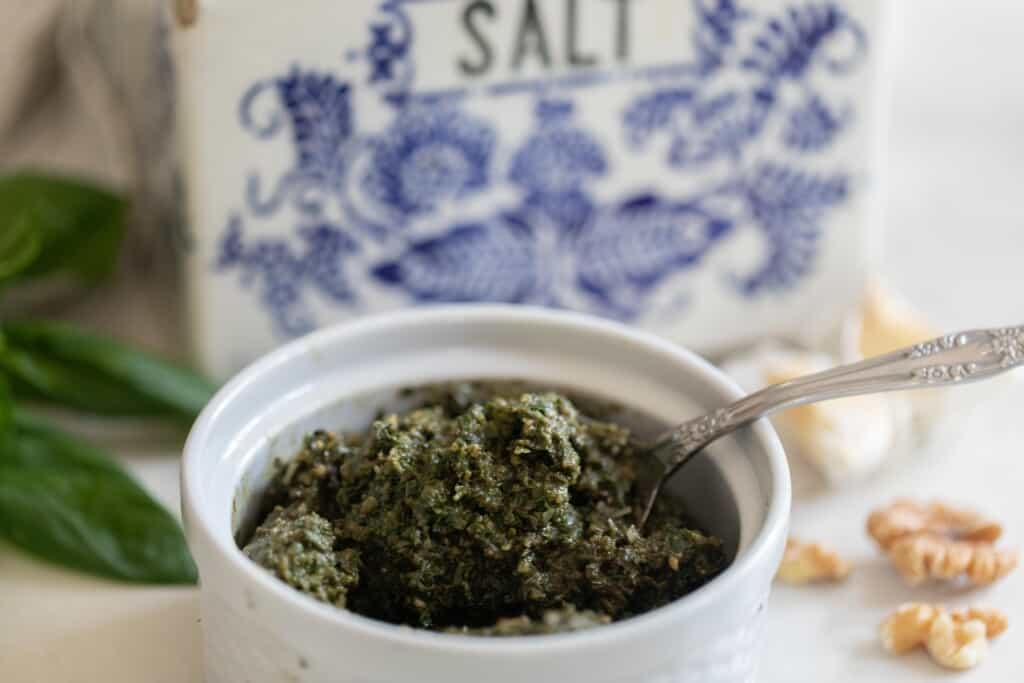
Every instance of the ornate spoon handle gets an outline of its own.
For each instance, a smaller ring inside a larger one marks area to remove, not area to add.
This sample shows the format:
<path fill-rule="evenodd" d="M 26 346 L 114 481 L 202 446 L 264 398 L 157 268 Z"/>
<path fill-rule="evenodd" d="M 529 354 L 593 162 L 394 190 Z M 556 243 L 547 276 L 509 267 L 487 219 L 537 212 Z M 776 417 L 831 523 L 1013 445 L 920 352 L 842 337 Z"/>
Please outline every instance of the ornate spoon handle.
<path fill-rule="evenodd" d="M 661 480 L 665 480 L 702 448 L 721 437 L 757 419 L 794 406 L 855 395 L 968 383 L 994 376 L 1024 363 L 1024 327 L 969 331 L 948 335 L 901 350 L 767 387 L 714 412 L 688 422 L 664 434 L 656 443 L 653 452 L 664 468 Z"/>

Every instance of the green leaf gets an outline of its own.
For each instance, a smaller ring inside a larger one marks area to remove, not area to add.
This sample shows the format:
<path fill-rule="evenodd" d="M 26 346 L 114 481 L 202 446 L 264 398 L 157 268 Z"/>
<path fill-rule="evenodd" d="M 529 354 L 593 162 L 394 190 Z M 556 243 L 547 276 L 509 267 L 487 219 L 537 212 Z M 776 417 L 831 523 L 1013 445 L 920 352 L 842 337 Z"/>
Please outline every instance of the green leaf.
<path fill-rule="evenodd" d="M 10 348 L 0 354 L 0 367 L 12 376 L 15 395 L 19 398 L 53 403 L 96 414 L 122 416 L 146 416 L 162 413 L 161 406 L 138 395 L 130 389 L 93 370 L 59 362 L 33 351 Z"/>
<path fill-rule="evenodd" d="M 103 577 L 141 583 L 164 584 L 193 584 L 197 574 L 177 521 L 153 499 L 135 481 L 99 450 L 78 444 L 70 438 L 17 416 L 14 431 L 0 451 L 0 535 L 24 550 L 50 562 Z"/>
<path fill-rule="evenodd" d="M 6 378 L 0 373 L 0 449 L 2 449 L 6 438 L 13 422 L 13 399 L 11 393 L 10 386 Z M 2 340 L 0 340 L 0 350 L 2 350 Z"/>
<path fill-rule="evenodd" d="M 12 415 L 12 432 L 17 438 L 17 444 L 0 452 L 0 465 L 57 470 L 79 470 L 100 471 L 120 476 L 132 481 L 128 474 L 102 450 L 74 437 L 49 426 L 37 418 L 32 417 L 19 410 L 13 410 Z"/>
<path fill-rule="evenodd" d="M 0 353 L 0 366 L 18 381 L 14 384 L 15 396 L 47 400 L 90 412 L 118 415 L 149 415 L 172 414 L 194 419 L 216 391 L 214 385 L 196 374 L 115 341 L 99 337 L 68 326 L 54 323 L 10 321 L 0 324 L 0 331 L 7 340 L 8 350 Z"/>
<path fill-rule="evenodd" d="M 117 478 L 86 471 L 62 472 L 31 470 L 0 466 L 0 534 L 22 549 L 41 558 L 66 567 L 105 577 L 140 583 L 169 584 L 190 584 L 196 582 L 196 573 L 178 524 L 167 512 L 140 491 Z"/>
<path fill-rule="evenodd" d="M 38 257 L 42 247 L 42 240 L 39 234 L 33 231 L 30 219 L 23 214 L 12 218 L 7 224 L 4 230 L 0 232 L 0 287 L 5 282 L 13 279 L 29 267 Z"/>
<path fill-rule="evenodd" d="M 13 419 L 13 397 L 10 384 L 6 376 L 0 371 L 0 453 L 4 449 L 5 441 L 12 427 Z M 6 346 L 6 341 L 4 335 L 0 331 L 0 356 L 4 353 Z"/>
<path fill-rule="evenodd" d="M 99 187 L 82 181 L 30 173 L 21 173 L 0 178 L 0 234 L 5 235 L 0 241 L 0 287 L 16 278 L 22 280 L 58 272 L 66 272 L 90 284 L 110 274 L 114 268 L 125 231 L 127 204 L 123 198 Z"/>

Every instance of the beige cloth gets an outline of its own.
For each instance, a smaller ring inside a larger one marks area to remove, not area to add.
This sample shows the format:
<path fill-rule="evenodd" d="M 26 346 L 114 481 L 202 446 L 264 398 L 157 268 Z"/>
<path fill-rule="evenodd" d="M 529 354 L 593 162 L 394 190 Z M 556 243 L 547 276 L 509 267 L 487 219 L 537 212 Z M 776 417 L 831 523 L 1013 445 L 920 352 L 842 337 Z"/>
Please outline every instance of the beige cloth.
<path fill-rule="evenodd" d="M 5 26 L 5 40 L 0 42 L 0 167 L 5 171 L 25 167 L 89 177 L 130 193 L 134 203 L 131 249 L 148 263 L 164 255 L 175 218 L 173 146 L 173 103 L 170 64 L 163 44 L 166 31 L 162 21 L 163 0 L 36 0 L 0 3 L 0 25 Z"/>

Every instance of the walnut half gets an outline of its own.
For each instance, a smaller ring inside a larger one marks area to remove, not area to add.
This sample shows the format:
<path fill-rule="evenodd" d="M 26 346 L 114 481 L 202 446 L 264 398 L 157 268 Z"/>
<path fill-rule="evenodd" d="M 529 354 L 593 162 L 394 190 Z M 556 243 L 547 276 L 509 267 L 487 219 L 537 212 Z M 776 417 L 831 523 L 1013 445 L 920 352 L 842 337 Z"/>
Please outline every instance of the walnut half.
<path fill-rule="evenodd" d="M 805 543 L 792 538 L 787 541 L 785 552 L 777 573 L 777 579 L 790 584 L 803 584 L 822 581 L 841 581 L 850 574 L 850 564 L 833 550 L 825 547 L 818 543 Z"/>
<path fill-rule="evenodd" d="M 1003 534 L 1001 525 L 985 518 L 975 511 L 951 506 L 938 502 L 923 504 L 909 499 L 898 499 L 886 507 L 872 512 L 868 519 L 868 532 L 883 550 L 888 551 L 897 540 L 915 534 L 925 532 L 944 535 L 963 540 L 993 543 Z"/>
<path fill-rule="evenodd" d="M 1004 614 L 995 609 L 975 607 L 964 610 L 950 611 L 941 606 L 934 606 L 921 603 L 909 603 L 902 606 L 881 624 L 880 635 L 883 647 L 891 653 L 902 654 L 923 645 L 937 664 L 950 669 L 961 670 L 975 667 L 988 653 L 988 641 L 1006 630 L 1008 621 Z"/>
<path fill-rule="evenodd" d="M 947 537 L 930 534 L 918 534 L 901 539 L 892 545 L 889 556 L 893 564 L 912 586 L 929 579 L 951 580 L 964 575 L 971 583 L 978 586 L 988 585 L 1010 573 L 1018 565 L 1018 555 L 1014 551 L 998 549 L 986 543 L 953 540 Z"/>
<path fill-rule="evenodd" d="M 975 511 L 954 507 L 936 502 L 925 504 L 902 499 L 874 512 L 868 518 L 867 531 L 908 582 L 914 585 L 928 579 L 951 580 L 962 576 L 975 585 L 988 585 L 1009 573 L 1017 566 L 1019 559 L 1016 551 L 994 548 L 993 543 L 1003 534 L 1001 525 L 984 517 Z"/>

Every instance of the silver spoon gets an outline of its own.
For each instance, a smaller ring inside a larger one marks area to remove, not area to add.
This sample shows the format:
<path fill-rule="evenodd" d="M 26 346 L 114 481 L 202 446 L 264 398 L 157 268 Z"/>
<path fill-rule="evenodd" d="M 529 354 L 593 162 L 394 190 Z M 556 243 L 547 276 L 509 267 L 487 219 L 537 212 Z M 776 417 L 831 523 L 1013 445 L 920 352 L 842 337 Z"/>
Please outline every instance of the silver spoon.
<path fill-rule="evenodd" d="M 642 529 L 664 484 L 684 465 L 710 443 L 758 419 L 788 408 L 810 403 L 857 395 L 961 384 L 988 378 L 1024 364 L 1024 327 L 970 331 L 947 335 L 908 348 L 770 386 L 706 415 L 691 420 L 661 435 L 649 450 L 653 466 L 640 472 L 637 482 L 638 501 L 644 504 L 635 511 L 638 527 Z"/>

